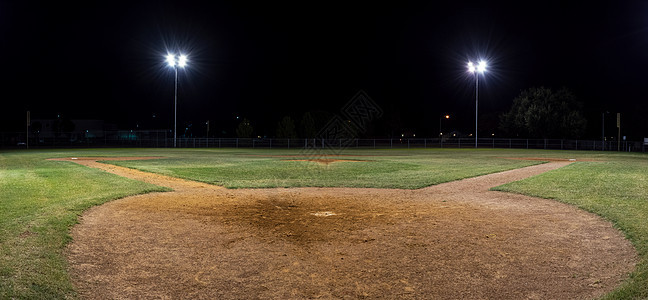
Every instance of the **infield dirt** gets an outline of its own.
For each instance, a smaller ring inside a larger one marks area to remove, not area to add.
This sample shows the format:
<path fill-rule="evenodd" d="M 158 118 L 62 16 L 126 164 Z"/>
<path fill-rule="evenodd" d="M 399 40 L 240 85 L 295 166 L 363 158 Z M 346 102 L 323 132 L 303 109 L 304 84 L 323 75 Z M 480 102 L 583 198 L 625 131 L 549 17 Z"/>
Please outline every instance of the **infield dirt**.
<path fill-rule="evenodd" d="M 78 158 L 71 161 L 127 177 L 173 188 L 173 192 L 147 194 L 123 198 L 88 210 L 72 231 L 73 240 L 67 251 L 72 277 L 81 296 L 85 298 L 262 298 L 348 298 L 521 299 L 584 299 L 598 297 L 612 290 L 632 271 L 637 259 L 634 248 L 611 224 L 594 215 L 559 202 L 487 190 L 492 187 L 538 174 L 567 165 L 569 161 L 559 161 L 413 190 L 349 188 L 229 189 L 96 162 L 96 158 Z"/>

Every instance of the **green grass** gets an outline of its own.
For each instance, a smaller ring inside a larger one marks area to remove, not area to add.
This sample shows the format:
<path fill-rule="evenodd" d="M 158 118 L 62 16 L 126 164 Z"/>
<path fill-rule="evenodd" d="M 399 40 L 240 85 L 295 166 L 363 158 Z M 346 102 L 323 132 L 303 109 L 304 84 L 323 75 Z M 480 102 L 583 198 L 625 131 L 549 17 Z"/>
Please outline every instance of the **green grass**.
<path fill-rule="evenodd" d="M 95 169 L 87 168 L 73 163 L 49 161 L 43 159 L 58 156 L 69 156 L 70 153 L 44 152 L 31 152 L 0 152 L 0 299 L 53 299 L 74 297 L 75 293 L 66 270 L 67 263 L 63 255 L 64 246 L 70 241 L 69 228 L 77 222 L 78 215 L 89 207 L 103 203 L 109 200 L 140 193 L 165 190 L 152 185 L 124 178 Z"/>
<path fill-rule="evenodd" d="M 323 166 L 313 162 L 289 161 L 292 157 L 264 157 L 258 155 L 292 155 L 309 157 L 298 150 L 188 149 L 76 149 L 78 150 L 10 151 L 0 152 L 0 256 L 0 299 L 13 298 L 74 298 L 75 294 L 66 270 L 67 266 L 63 252 L 66 244 L 70 241 L 69 230 L 86 208 L 125 196 L 164 189 L 124 178 L 67 162 L 46 161 L 45 158 L 79 156 L 164 156 L 162 160 L 110 162 L 118 165 L 236 188 L 327 186 L 396 188 L 410 189 L 540 163 L 536 161 L 507 160 L 503 157 L 587 158 L 602 162 L 583 162 L 500 188 L 555 199 L 575 204 L 608 218 L 626 234 L 640 252 L 642 262 L 630 281 L 608 297 L 618 299 L 648 297 L 648 266 L 647 192 L 648 156 L 639 154 L 526 150 L 455 149 L 415 150 L 345 150 L 341 159 L 368 160 L 364 162 L 344 162 Z"/>
<path fill-rule="evenodd" d="M 308 161 L 290 161 L 296 159 L 306 159 L 311 157 L 299 151 L 273 150 L 257 151 L 243 150 L 193 151 L 189 156 L 176 152 L 169 152 L 166 159 L 156 160 L 108 162 L 116 165 L 224 186 L 228 188 L 259 188 L 282 187 L 362 187 L 414 189 L 450 181 L 533 165 L 539 162 L 504 159 L 506 152 L 498 151 L 479 151 L 479 156 L 470 150 L 438 150 L 432 151 L 410 150 L 378 151 L 374 150 L 354 151 L 345 151 L 343 157 L 328 157 L 346 160 L 365 160 L 360 162 L 338 162 L 326 165 Z M 282 157 L 267 157 L 257 156 L 263 153 Z"/>
<path fill-rule="evenodd" d="M 629 155 L 616 157 L 604 162 L 579 162 L 563 168 L 524 180 L 511 183 L 495 188 L 495 190 L 512 192 L 556 200 L 574 205 L 585 210 L 595 213 L 610 221 L 625 234 L 639 252 L 640 262 L 629 280 L 621 287 L 612 293 L 606 296 L 606 299 L 648 299 L 648 155 Z"/>

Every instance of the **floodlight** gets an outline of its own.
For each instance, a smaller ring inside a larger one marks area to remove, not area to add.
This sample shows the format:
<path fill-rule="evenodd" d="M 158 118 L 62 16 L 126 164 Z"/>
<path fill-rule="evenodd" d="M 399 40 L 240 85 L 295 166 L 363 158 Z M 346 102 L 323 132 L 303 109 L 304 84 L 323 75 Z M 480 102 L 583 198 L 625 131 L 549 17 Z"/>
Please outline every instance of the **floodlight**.
<path fill-rule="evenodd" d="M 479 66 L 478 64 L 477 71 L 479 71 L 481 73 L 485 72 L 486 70 L 486 66 L 487 66 L 486 62 L 482 60 L 481 62 L 480 60 Z"/>
<path fill-rule="evenodd" d="M 174 103 L 174 139 L 173 146 L 176 147 L 177 145 L 177 101 L 178 79 L 178 67 L 184 68 L 187 64 L 188 59 L 186 55 L 180 54 L 177 58 L 175 54 L 168 53 L 166 56 L 166 61 L 170 67 L 174 68 L 175 72 L 175 80 Z"/>
<path fill-rule="evenodd" d="M 469 61 L 468 64 L 468 68 L 469 72 L 474 73 L 475 71 L 475 67 L 473 63 Z"/>
<path fill-rule="evenodd" d="M 169 54 L 166 56 L 166 60 L 170 67 L 174 67 L 175 65 L 175 56 L 173 54 Z"/>
<path fill-rule="evenodd" d="M 486 70 L 487 64 L 485 60 L 480 60 L 476 67 L 470 60 L 467 65 L 469 72 L 475 74 L 475 148 L 479 147 L 478 146 L 478 95 L 479 77 L 479 73 L 483 74 Z"/>
<path fill-rule="evenodd" d="M 185 67 L 187 63 L 187 57 L 188 56 L 180 54 L 182 55 L 179 56 L 178 65 L 181 67 Z"/>

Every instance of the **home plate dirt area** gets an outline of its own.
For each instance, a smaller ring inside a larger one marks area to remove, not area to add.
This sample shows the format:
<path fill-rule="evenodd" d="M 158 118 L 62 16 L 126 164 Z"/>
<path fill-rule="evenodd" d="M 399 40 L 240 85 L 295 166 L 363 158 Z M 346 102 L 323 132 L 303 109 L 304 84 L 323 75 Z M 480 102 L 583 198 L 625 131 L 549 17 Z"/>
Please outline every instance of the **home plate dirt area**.
<path fill-rule="evenodd" d="M 95 162 L 98 158 L 79 158 L 71 161 L 127 177 L 173 188 L 173 192 L 155 193 L 124 198 L 88 210 L 72 231 L 73 241 L 66 250 L 73 280 L 81 298 L 106 298 L 299 299 L 308 298 L 557 299 L 591 299 L 612 291 L 632 271 L 637 260 L 634 248 L 611 224 L 592 214 L 558 202 L 487 190 L 491 187 L 532 176 L 567 165 L 570 161 L 559 161 L 413 190 L 349 188 L 229 189 Z"/>

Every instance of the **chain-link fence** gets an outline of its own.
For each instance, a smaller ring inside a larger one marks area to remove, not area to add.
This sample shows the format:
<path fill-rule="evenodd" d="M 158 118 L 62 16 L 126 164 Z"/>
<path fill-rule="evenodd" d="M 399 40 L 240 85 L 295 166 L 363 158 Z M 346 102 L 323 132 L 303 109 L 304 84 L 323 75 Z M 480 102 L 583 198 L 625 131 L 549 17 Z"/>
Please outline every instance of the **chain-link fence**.
<path fill-rule="evenodd" d="M 194 138 L 178 137 L 177 142 L 177 147 L 186 148 L 269 148 L 292 149 L 333 149 L 356 148 L 372 149 L 411 148 L 475 148 L 475 138 L 380 138 L 374 139 L 332 138 L 289 139 L 269 138 Z M 173 147 L 173 137 L 171 132 L 164 130 L 153 130 L 151 131 L 112 131 L 77 133 L 63 133 L 53 136 L 42 137 L 35 135 L 30 135 L 28 144 L 24 133 L 0 133 L 0 147 L 5 148 L 69 148 L 116 147 L 168 148 Z M 642 141 L 611 141 L 548 139 L 479 138 L 478 143 L 479 148 L 545 149 L 644 152 L 647 147 Z"/>

